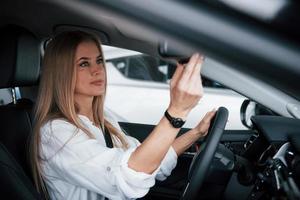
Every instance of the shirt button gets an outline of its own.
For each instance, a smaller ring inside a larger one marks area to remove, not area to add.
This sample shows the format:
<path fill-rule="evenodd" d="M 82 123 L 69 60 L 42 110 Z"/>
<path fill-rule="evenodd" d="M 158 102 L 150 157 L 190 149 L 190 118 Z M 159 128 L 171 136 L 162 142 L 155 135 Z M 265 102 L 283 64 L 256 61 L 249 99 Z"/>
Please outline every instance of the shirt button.
<path fill-rule="evenodd" d="M 112 170 L 111 169 L 110 167 L 107 167 L 107 170 L 108 172 Z"/>

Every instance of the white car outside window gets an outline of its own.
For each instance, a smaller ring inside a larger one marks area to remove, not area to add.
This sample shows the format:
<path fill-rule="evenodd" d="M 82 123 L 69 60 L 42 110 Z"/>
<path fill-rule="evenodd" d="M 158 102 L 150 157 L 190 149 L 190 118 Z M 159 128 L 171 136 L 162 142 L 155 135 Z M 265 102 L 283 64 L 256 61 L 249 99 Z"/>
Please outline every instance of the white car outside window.
<path fill-rule="evenodd" d="M 163 115 L 165 110 L 168 106 L 169 100 L 169 83 L 167 63 L 144 54 L 138 52 L 107 46 L 103 46 L 104 56 L 106 60 L 106 64 L 108 77 L 108 88 L 106 98 L 106 107 L 113 112 L 117 116 L 119 121 L 146 124 L 157 124 Z M 202 119 L 206 112 L 224 105 L 229 111 L 229 119 L 226 128 L 232 130 L 239 129 L 247 129 L 241 122 L 240 117 L 240 107 L 245 98 L 237 93 L 221 86 L 215 82 L 204 78 L 204 95 L 203 97 L 189 115 L 184 127 L 193 128 Z"/>

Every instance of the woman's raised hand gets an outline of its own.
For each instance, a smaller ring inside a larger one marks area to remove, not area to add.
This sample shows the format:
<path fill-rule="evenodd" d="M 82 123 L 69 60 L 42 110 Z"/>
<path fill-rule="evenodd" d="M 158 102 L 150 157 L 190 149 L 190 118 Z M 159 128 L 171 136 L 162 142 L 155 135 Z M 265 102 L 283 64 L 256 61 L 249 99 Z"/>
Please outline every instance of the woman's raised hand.
<path fill-rule="evenodd" d="M 168 112 L 173 116 L 185 118 L 188 114 L 196 105 L 203 95 L 203 90 L 201 78 L 200 73 L 204 59 L 205 57 L 195 52 L 186 65 L 178 64 L 175 72 L 170 83 L 170 104 L 168 108 Z"/>

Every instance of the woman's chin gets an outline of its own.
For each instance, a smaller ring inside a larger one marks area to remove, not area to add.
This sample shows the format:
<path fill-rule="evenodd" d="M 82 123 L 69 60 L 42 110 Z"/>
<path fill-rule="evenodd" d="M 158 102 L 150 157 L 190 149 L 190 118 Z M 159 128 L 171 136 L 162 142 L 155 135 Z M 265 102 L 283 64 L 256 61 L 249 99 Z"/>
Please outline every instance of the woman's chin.
<path fill-rule="evenodd" d="M 102 91 L 93 92 L 93 95 L 91 96 L 100 96 L 104 94 L 104 89 L 103 91 L 101 90 Z"/>
<path fill-rule="evenodd" d="M 104 94 L 105 93 L 105 89 L 103 88 L 104 89 L 100 88 L 102 89 L 92 90 L 87 90 L 79 92 L 78 91 L 74 93 L 76 94 L 85 96 L 91 96 L 89 97 L 96 96 L 100 96 Z"/>

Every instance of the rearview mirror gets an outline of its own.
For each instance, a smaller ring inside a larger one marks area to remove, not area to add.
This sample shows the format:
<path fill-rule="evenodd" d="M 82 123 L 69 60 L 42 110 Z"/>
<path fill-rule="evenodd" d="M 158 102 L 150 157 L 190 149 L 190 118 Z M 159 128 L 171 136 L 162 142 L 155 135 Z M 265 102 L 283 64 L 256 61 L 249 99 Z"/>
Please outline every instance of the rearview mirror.
<path fill-rule="evenodd" d="M 183 62 L 181 63 L 187 62 L 193 53 L 193 51 L 189 51 L 185 50 L 182 49 L 181 46 L 175 44 L 168 41 L 161 41 L 158 46 L 158 52 L 161 57 L 161 58 L 166 59 L 176 60 L 179 62 Z"/>
<path fill-rule="evenodd" d="M 168 70 L 167 77 L 169 79 L 171 79 L 176 69 L 176 64 L 170 63 L 169 62 L 167 66 Z"/>

